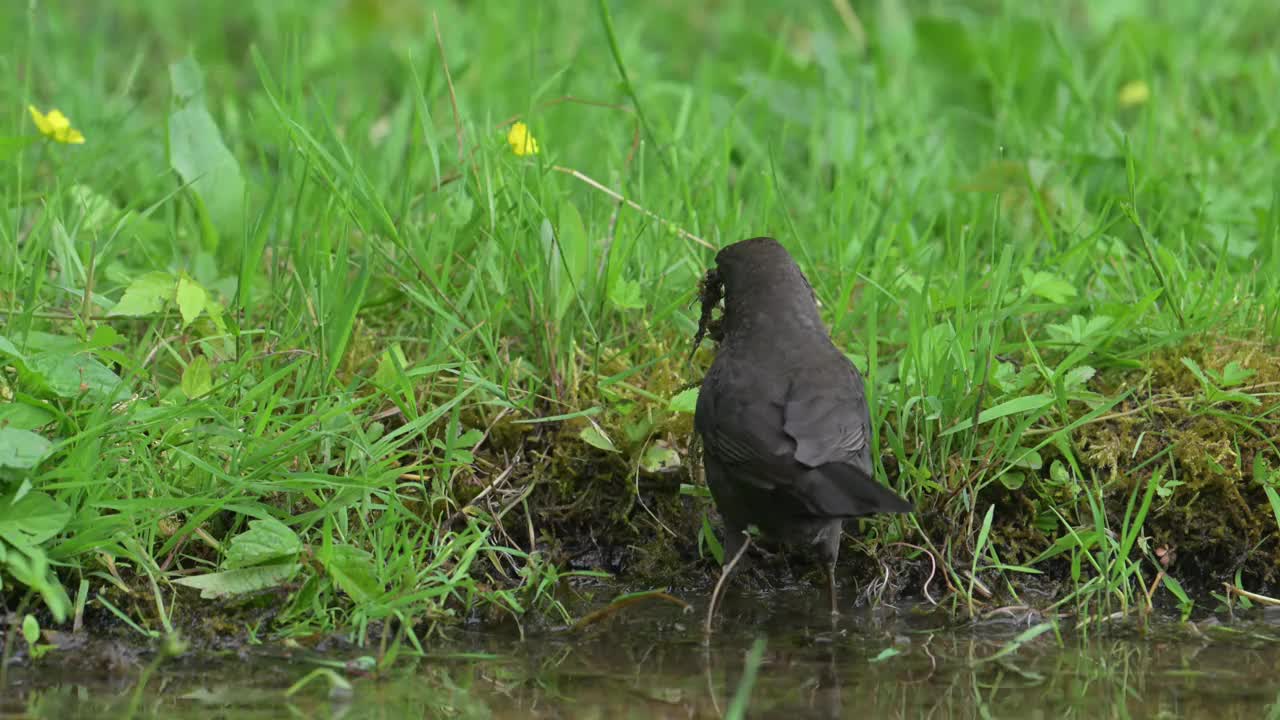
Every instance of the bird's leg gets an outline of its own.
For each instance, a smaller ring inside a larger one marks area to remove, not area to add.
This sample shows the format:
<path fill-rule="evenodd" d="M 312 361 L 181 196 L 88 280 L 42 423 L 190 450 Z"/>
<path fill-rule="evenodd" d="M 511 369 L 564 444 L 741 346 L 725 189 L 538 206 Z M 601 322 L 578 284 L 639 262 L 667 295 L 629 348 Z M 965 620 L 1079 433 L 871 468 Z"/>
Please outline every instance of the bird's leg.
<path fill-rule="evenodd" d="M 749 534 L 743 529 L 740 537 L 734 532 L 727 533 L 726 540 L 727 549 L 736 549 L 732 554 L 731 559 L 723 568 L 710 600 L 704 627 L 704 634 L 709 637 L 720 594 L 728 578 L 750 545 L 751 539 Z"/>
<path fill-rule="evenodd" d="M 835 568 L 836 564 L 834 557 L 827 564 L 827 571 L 829 595 L 830 601 L 830 612 L 833 617 L 839 615 L 837 599 L 837 592 L 835 576 Z"/>
<path fill-rule="evenodd" d="M 843 525 L 842 521 L 836 520 L 822 529 L 817 539 L 819 557 L 824 563 L 826 570 L 831 614 L 833 617 L 839 615 L 835 573 Z"/>

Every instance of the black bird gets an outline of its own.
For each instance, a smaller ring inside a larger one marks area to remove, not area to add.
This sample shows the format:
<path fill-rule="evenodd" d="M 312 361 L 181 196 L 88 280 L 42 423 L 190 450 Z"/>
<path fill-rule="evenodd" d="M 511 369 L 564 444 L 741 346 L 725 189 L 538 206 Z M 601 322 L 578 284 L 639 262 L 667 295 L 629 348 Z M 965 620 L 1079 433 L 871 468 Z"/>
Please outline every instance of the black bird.
<path fill-rule="evenodd" d="M 786 249 L 773 238 L 756 237 L 721 248 L 702 283 L 702 318 L 694 346 L 708 333 L 721 344 L 703 381 L 697 403 L 694 426 L 702 441 L 705 472 L 710 491 L 725 524 L 725 560 L 738 558 L 750 524 L 778 542 L 814 544 L 827 572 L 832 614 L 837 614 L 834 574 L 844 520 L 875 513 L 911 513 L 912 505 L 875 480 L 870 451 L 870 417 L 861 376 L 831 340 L 819 314 L 812 287 Z M 725 565 L 707 616 L 708 629 L 719 589 L 733 569 L 732 560 Z M 711 324 L 712 309 L 723 295 L 723 317 Z"/>

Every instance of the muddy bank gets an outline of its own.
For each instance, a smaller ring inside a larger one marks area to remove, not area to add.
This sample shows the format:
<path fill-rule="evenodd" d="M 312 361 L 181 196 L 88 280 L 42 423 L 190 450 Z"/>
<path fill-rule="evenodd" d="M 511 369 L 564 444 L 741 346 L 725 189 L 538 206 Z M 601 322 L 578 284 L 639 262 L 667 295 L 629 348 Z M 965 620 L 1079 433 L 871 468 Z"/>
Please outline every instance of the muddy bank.
<path fill-rule="evenodd" d="M 967 579 L 986 510 L 994 506 L 983 567 L 995 557 L 1007 565 L 1033 566 L 1043 573 L 980 571 L 975 600 L 993 603 L 1058 600 L 1099 571 L 1088 559 L 1104 556 L 1101 538 L 1091 541 L 1087 532 L 1122 537 L 1147 506 L 1127 560 L 1137 566 L 1146 589 L 1162 570 L 1192 597 L 1207 602 L 1228 583 L 1269 596 L 1280 590 L 1280 510 L 1268 494 L 1280 489 L 1280 347 L 1259 342 L 1206 339 L 1152 353 L 1137 367 L 1102 367 L 1083 387 L 1091 399 L 1069 401 L 1066 410 L 1026 429 L 1024 446 L 1042 445 L 1032 462 L 999 473 L 1004 457 L 971 458 L 959 450 L 948 456 L 907 439 L 908 465 L 952 468 L 952 472 L 927 484 L 913 481 L 893 453 L 880 458 L 894 488 L 914 488 L 918 511 L 912 518 L 863 520 L 859 537 L 851 524 L 841 556 L 844 581 L 883 600 L 922 599 L 927 592 L 937 600 L 950 592 L 968 595 Z M 656 421 L 655 441 L 680 453 L 681 465 L 651 471 L 624 452 L 603 452 L 579 440 L 572 424 L 548 434 L 512 486 L 528 488 L 530 516 L 505 520 L 510 526 L 534 528 L 537 547 L 568 568 L 609 571 L 628 587 L 655 586 L 701 589 L 713 581 L 718 568 L 700 538 L 705 515 L 719 536 L 720 526 L 689 451 L 690 416 L 670 413 Z M 817 568 L 802 555 L 769 552 L 753 552 L 753 566 L 741 579 L 749 587 L 765 589 L 818 579 Z M 1152 592 L 1153 603 L 1177 601 L 1166 592 Z M 513 541 L 527 547 L 528 532 L 512 533 Z M 901 422 L 892 410 L 885 424 Z"/>

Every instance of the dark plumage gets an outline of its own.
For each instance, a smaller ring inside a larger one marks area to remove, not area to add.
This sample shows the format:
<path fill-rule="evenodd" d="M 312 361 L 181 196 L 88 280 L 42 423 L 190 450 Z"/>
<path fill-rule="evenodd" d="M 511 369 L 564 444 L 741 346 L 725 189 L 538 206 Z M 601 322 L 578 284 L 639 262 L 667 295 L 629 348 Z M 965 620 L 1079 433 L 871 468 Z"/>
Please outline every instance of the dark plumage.
<path fill-rule="evenodd" d="M 716 268 L 709 270 L 702 286 L 703 315 L 695 345 L 708 331 L 721 345 L 702 383 L 695 414 L 695 429 L 702 439 L 705 471 L 713 499 L 725 523 L 726 559 L 735 557 L 744 540 L 743 530 L 754 523 L 765 536 L 786 543 L 814 544 L 828 574 L 832 611 L 836 612 L 834 572 L 844 520 L 870 514 L 911 512 L 912 505 L 875 480 L 870 451 L 871 423 L 861 376 L 833 343 L 820 317 L 811 285 L 786 250 L 772 238 L 758 237 L 726 246 L 716 256 Z M 711 309 L 723 293 L 724 314 L 718 323 L 711 323 Z"/>

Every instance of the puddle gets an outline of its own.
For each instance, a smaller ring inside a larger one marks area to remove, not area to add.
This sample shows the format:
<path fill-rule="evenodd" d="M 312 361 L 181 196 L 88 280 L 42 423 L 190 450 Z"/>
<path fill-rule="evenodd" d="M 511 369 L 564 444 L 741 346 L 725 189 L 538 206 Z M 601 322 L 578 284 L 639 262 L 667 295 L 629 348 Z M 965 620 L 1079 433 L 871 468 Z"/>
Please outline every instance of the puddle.
<path fill-rule="evenodd" d="M 60 661 L 55 653 L 34 669 L 13 664 L 0 694 L 0 717 L 232 717 L 391 718 L 408 717 L 561 718 L 717 718 L 729 711 L 754 648 L 760 656 L 746 716 L 769 718 L 907 717 L 1012 718 L 1280 718 L 1280 613 L 1256 611 L 1232 620 L 1206 618 L 1191 626 L 1153 619 L 1144 632 L 1129 621 L 1089 635 L 1057 634 L 1036 617 L 1014 612 L 962 625 L 916 607 L 853 610 L 833 623 L 823 611 L 825 596 L 810 590 L 756 597 L 733 593 L 725 600 L 715 638 L 703 645 L 700 616 L 663 603 L 640 604 L 575 635 L 530 632 L 523 641 L 509 633 L 454 631 L 428 648 L 433 657 L 402 662 L 381 680 L 353 675 L 351 695 L 330 697 L 320 681 L 287 698 L 284 691 L 324 661 L 340 663 L 360 654 L 286 653 L 278 647 L 249 646 L 236 653 L 198 657 L 188 654 L 148 673 L 149 658 L 119 653 L 81 653 Z"/>

